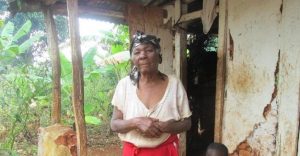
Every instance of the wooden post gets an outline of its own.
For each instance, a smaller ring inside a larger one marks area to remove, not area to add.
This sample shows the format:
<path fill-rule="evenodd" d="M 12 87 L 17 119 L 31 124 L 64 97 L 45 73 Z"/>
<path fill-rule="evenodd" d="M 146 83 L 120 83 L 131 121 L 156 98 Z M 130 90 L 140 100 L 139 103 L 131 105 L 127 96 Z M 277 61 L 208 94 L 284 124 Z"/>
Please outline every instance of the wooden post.
<path fill-rule="evenodd" d="M 276 139 L 277 140 L 276 145 L 277 151 L 273 154 L 278 156 L 291 155 L 300 156 L 300 100 L 300 53 L 299 51 L 300 47 L 299 42 L 300 38 L 299 34 L 300 30 L 299 26 L 300 22 L 300 10 L 299 12 L 300 0 L 290 0 L 288 1 L 284 1 L 281 3 L 282 7 L 282 15 L 280 23 L 281 24 L 280 41 L 280 54 L 278 59 L 279 63 L 277 79 L 278 90 L 276 102 L 278 103 L 278 129 Z"/>
<path fill-rule="evenodd" d="M 61 85 L 60 81 L 61 73 L 61 67 L 59 53 L 58 43 L 56 27 L 54 21 L 53 17 L 52 8 L 50 7 L 45 7 L 43 8 L 45 19 L 46 28 L 47 34 L 47 38 L 50 56 L 51 56 L 52 67 L 53 83 L 52 96 L 53 94 L 53 102 L 52 107 L 51 120 L 52 124 L 59 123 L 60 123 L 61 117 Z"/>
<path fill-rule="evenodd" d="M 87 154 L 87 138 L 85 122 L 83 102 L 84 102 L 84 95 L 83 72 L 82 59 L 80 45 L 79 27 L 78 20 L 78 0 L 67 0 L 67 6 L 69 21 L 69 26 L 71 46 L 73 71 L 73 86 L 72 99 L 73 107 L 75 118 L 76 129 L 77 145 L 77 152 L 79 156 L 86 156 Z"/>
<path fill-rule="evenodd" d="M 181 80 L 186 90 L 187 86 L 186 69 L 187 68 L 185 51 L 186 52 L 187 36 L 186 32 L 182 30 L 179 28 L 177 28 L 175 34 L 174 40 L 175 44 L 174 61 L 173 63 L 176 76 Z M 175 26 L 180 23 L 179 22 L 180 18 L 182 14 L 187 12 L 187 7 L 183 5 L 182 5 L 180 0 L 176 0 L 175 2 L 174 11 L 174 22 Z M 186 156 L 186 132 L 182 132 L 184 133 L 180 133 L 179 144 L 179 155 L 182 156 Z M 186 25 L 182 23 L 182 27 L 186 27 Z"/>
<path fill-rule="evenodd" d="M 216 88 L 216 92 L 215 113 L 215 120 L 214 137 L 214 141 L 217 142 L 222 142 L 222 128 L 223 112 L 224 104 L 225 92 L 226 72 L 226 54 L 228 42 L 228 27 L 227 18 L 228 14 L 227 9 L 227 0 L 221 0 L 220 2 L 219 23 L 219 42 L 217 55 L 218 55 L 217 67 Z"/>

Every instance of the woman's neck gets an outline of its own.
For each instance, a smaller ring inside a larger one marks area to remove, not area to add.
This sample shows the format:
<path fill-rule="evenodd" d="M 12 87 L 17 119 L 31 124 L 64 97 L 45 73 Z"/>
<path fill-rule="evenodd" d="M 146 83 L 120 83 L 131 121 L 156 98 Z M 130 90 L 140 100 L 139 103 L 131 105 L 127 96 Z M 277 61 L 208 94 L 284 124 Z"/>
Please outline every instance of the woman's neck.
<path fill-rule="evenodd" d="M 157 82 L 157 81 L 161 79 L 161 76 L 159 71 L 154 71 L 156 72 L 148 73 L 141 73 L 140 82 L 145 83 Z"/>

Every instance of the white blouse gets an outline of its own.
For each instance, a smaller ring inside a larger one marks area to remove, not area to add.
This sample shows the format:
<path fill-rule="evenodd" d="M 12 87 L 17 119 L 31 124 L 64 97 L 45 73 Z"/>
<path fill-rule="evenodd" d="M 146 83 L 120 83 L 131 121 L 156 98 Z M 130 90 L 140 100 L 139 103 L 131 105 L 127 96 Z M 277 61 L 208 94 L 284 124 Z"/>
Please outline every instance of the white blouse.
<path fill-rule="evenodd" d="M 149 109 L 141 102 L 137 95 L 137 86 L 132 84 L 132 82 L 128 76 L 119 81 L 114 94 L 112 101 L 112 105 L 117 107 L 123 114 L 123 119 L 126 120 L 137 117 L 150 117 L 155 118 L 160 120 L 158 121 L 166 121 L 172 119 L 177 121 L 191 116 L 191 111 L 190 111 L 187 97 L 186 92 L 180 80 L 179 80 L 174 76 L 168 75 L 168 84 L 164 95 L 157 105 L 153 108 Z M 149 147 L 147 148 L 155 147 L 167 140 L 170 135 L 169 133 L 164 133 L 158 138 L 150 138 L 142 136 L 137 130 L 132 130 L 123 134 L 119 133 L 119 136 L 122 141 L 130 142 L 131 143 L 138 147 Z"/>

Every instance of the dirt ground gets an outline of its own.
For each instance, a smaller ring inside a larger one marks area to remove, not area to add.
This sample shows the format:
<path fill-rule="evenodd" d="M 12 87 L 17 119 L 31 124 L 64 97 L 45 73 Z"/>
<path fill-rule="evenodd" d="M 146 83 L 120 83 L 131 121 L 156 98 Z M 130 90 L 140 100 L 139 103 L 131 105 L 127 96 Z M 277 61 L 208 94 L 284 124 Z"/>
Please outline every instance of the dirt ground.
<path fill-rule="evenodd" d="M 108 126 L 104 125 L 100 126 L 89 126 L 87 127 L 88 139 L 88 148 L 89 146 L 88 156 L 120 156 L 122 152 L 121 143 L 116 133 L 111 132 Z"/>
<path fill-rule="evenodd" d="M 121 156 L 122 150 L 121 143 L 116 133 L 111 132 L 109 126 L 107 125 L 102 125 L 98 126 L 92 125 L 87 125 L 88 145 L 88 156 Z M 38 137 L 38 128 L 34 128 L 36 129 L 31 129 L 26 132 L 27 133 L 21 134 L 16 138 L 16 142 L 14 148 L 16 153 L 21 156 L 28 156 L 37 155 Z M 0 141 L 5 141 L 3 137 Z M 0 154 L 1 156 L 1 152 L 0 150 Z"/>

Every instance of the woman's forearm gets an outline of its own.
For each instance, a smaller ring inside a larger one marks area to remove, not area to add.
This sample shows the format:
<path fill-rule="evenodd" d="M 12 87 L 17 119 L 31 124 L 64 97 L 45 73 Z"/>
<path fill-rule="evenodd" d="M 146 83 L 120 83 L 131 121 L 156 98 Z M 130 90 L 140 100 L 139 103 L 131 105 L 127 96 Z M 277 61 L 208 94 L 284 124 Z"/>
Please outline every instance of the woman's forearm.
<path fill-rule="evenodd" d="M 164 123 L 160 124 L 161 130 L 166 133 L 176 134 L 189 130 L 191 126 L 191 119 L 189 118 L 185 118 L 184 120 L 178 121 L 167 121 Z"/>
<path fill-rule="evenodd" d="M 111 121 L 111 127 L 112 131 L 120 133 L 126 133 L 134 129 L 136 129 L 136 124 L 135 119 L 126 120 L 120 119 L 115 119 Z"/>

